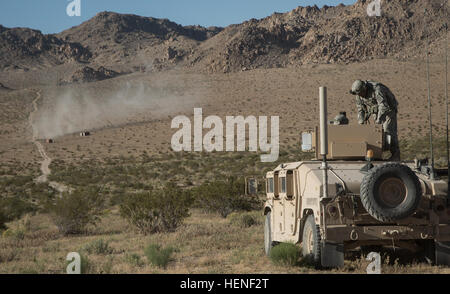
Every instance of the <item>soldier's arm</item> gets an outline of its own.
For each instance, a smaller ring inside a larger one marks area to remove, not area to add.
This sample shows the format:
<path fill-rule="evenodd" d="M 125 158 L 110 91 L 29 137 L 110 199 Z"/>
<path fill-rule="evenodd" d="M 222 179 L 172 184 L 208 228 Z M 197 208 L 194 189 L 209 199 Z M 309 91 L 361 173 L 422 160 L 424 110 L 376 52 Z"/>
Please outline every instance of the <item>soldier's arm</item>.
<path fill-rule="evenodd" d="M 366 118 L 366 113 L 365 108 L 362 102 L 360 97 L 358 95 L 356 98 L 356 102 L 358 117 L 358 122 L 359 124 L 363 124 L 365 123 L 367 119 Z"/>
<path fill-rule="evenodd" d="M 387 102 L 387 98 L 385 94 L 380 88 L 376 88 L 375 91 L 375 95 L 377 102 L 378 106 L 377 123 L 381 123 L 383 121 L 386 114 L 387 113 L 391 110 Z"/>

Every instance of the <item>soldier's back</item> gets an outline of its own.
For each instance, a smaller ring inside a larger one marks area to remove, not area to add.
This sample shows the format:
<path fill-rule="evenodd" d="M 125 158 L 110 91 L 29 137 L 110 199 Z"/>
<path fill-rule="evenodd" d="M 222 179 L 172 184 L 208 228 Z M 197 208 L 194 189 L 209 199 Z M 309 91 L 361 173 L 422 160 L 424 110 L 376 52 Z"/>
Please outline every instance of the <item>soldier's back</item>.
<path fill-rule="evenodd" d="M 378 82 L 370 81 L 366 81 L 371 84 L 371 85 L 374 90 L 374 95 L 375 97 L 378 90 L 386 100 L 387 104 L 393 109 L 397 109 L 398 105 L 398 103 L 395 97 L 395 96 L 389 88 L 383 84 Z"/>

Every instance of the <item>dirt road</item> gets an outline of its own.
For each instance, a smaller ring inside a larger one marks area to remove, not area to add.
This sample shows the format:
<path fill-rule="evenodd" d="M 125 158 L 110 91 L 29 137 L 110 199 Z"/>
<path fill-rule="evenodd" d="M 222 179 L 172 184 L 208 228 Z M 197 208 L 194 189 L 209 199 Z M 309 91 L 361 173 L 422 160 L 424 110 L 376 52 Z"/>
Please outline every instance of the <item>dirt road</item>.
<path fill-rule="evenodd" d="M 32 128 L 33 133 L 32 136 L 32 141 L 36 146 L 42 158 L 41 165 L 40 170 L 41 168 L 42 175 L 35 180 L 39 183 L 48 182 L 48 176 L 50 175 L 51 171 L 49 167 L 51 163 L 52 159 L 46 154 L 44 147 L 41 142 L 38 141 L 38 132 L 33 122 L 34 118 L 34 114 L 38 111 L 38 107 L 37 102 L 41 97 L 41 91 L 36 91 L 37 97 L 32 101 L 33 106 L 33 110 L 29 116 L 29 122 Z M 48 183 L 50 186 L 61 193 L 69 190 L 68 187 L 63 184 L 56 182 L 52 181 Z"/>

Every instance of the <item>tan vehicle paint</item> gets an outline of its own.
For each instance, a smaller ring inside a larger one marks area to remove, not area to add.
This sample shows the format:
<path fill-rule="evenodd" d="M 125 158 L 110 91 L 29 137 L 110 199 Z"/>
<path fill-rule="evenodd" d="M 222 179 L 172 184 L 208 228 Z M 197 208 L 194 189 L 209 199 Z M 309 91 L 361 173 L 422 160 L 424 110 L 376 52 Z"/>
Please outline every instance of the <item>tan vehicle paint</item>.
<path fill-rule="evenodd" d="M 363 179 L 367 173 L 366 169 L 368 164 L 375 167 L 387 163 L 380 160 L 385 149 L 382 130 L 378 127 L 367 125 L 329 125 L 328 128 L 327 197 L 323 197 L 324 181 L 321 157 L 318 150 L 320 145 L 318 133 L 318 128 L 307 132 L 312 142 L 311 151 L 315 152 L 317 160 L 281 164 L 266 174 L 266 184 L 267 198 L 263 214 L 271 216 L 266 222 L 270 223 L 269 237 L 272 242 L 285 242 L 302 243 L 302 235 L 307 217 L 313 215 L 315 224 L 319 226 L 320 239 L 323 244 L 321 251 L 322 266 L 343 266 L 343 251 L 366 245 L 393 245 L 418 250 L 417 240 L 428 240 L 430 244 L 436 243 L 436 247 L 450 244 L 450 210 L 448 206 L 447 182 L 443 180 L 432 180 L 422 171 L 419 162 L 400 162 L 399 164 L 408 166 L 418 177 L 422 194 L 417 210 L 408 217 L 391 222 L 381 222 L 370 215 L 361 204 L 360 190 Z M 436 251 L 437 263 L 449 265 L 450 255 Z M 373 155 L 370 164 L 365 158 L 369 149 Z M 331 244 L 331 251 L 326 247 Z"/>

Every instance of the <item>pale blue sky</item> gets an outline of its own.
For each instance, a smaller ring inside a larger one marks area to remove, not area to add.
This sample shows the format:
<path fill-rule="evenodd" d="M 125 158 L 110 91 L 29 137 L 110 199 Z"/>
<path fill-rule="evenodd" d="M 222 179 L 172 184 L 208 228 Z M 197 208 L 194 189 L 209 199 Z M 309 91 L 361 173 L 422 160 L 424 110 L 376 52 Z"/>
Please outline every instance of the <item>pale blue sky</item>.
<path fill-rule="evenodd" d="M 81 16 L 69 17 L 66 13 L 66 8 L 72 0 L 0 0 L 0 24 L 7 27 L 28 27 L 40 30 L 45 33 L 56 33 L 69 28 L 89 19 L 99 12 L 104 11 L 111 11 L 121 13 L 127 13 L 160 18 L 166 18 L 183 25 L 225 26 L 253 18 L 263 18 L 275 12 L 286 12 L 300 6 L 316 5 L 320 7 L 324 5 L 335 6 L 340 3 L 353 4 L 357 0 L 313 0 L 309 1 L 295 0 L 227 0 L 223 1 L 213 0 L 81 0 Z"/>

